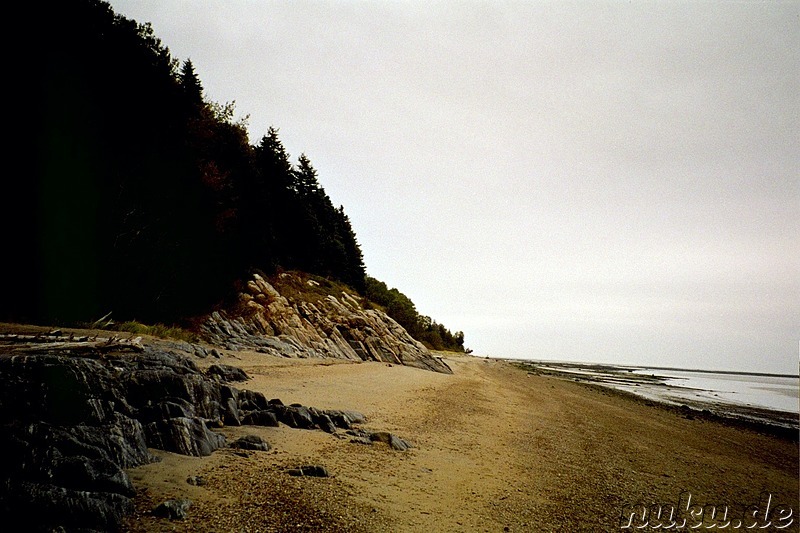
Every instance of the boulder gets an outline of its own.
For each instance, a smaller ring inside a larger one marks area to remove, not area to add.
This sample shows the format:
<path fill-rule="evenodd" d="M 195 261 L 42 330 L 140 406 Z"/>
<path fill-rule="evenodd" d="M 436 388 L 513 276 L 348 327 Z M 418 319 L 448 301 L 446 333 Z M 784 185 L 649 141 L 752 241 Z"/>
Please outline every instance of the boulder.
<path fill-rule="evenodd" d="M 370 433 L 369 437 L 371 441 L 384 443 L 394 450 L 401 451 L 405 451 L 412 447 L 411 444 L 395 435 L 388 432 L 380 431 Z"/>
<path fill-rule="evenodd" d="M 345 432 L 352 437 L 349 442 L 368 445 L 378 442 L 386 444 L 392 449 L 398 451 L 404 451 L 413 447 L 409 442 L 402 439 L 391 433 L 383 431 L 369 431 L 362 429 L 352 429 Z"/>
<path fill-rule="evenodd" d="M 231 443 L 230 447 L 238 449 L 261 451 L 269 451 L 271 447 L 268 442 L 267 442 L 260 437 L 255 435 L 246 435 Z"/>

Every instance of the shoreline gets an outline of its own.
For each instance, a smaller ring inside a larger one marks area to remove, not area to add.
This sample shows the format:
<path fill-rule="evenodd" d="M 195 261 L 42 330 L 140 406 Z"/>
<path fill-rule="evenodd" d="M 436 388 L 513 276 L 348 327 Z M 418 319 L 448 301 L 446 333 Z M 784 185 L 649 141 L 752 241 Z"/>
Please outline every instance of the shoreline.
<path fill-rule="evenodd" d="M 797 441 L 800 430 L 800 413 L 753 405 L 715 400 L 693 398 L 686 392 L 696 392 L 696 389 L 682 387 L 666 383 L 668 378 L 663 376 L 631 373 L 629 366 L 533 361 L 510 359 L 503 359 L 523 370 L 608 389 L 631 397 L 635 400 L 650 402 L 668 409 L 675 409 L 691 415 L 743 427 L 750 427 L 767 433 L 784 436 Z M 714 372 L 664 368 L 665 370 L 714 374 Z M 725 374 L 756 376 L 765 376 L 766 374 L 729 373 Z M 702 392 L 714 393 L 713 389 Z M 657 370 L 654 366 L 646 370 Z M 792 378 L 796 376 L 778 376 Z"/>
<path fill-rule="evenodd" d="M 670 502 L 689 490 L 695 501 L 725 503 L 737 511 L 757 501 L 764 490 L 789 506 L 798 500 L 798 441 L 710 417 L 697 416 L 602 387 L 549 376 L 530 375 L 506 361 L 437 352 L 454 370 L 453 376 L 385 363 L 355 363 L 347 361 L 274 358 L 255 353 L 227 353 L 222 362 L 243 368 L 252 379 L 237 386 L 262 392 L 269 397 L 325 409 L 354 409 L 366 415 L 365 429 L 390 432 L 410 442 L 413 448 L 399 453 L 381 444 L 370 446 L 352 443 L 348 436 L 287 428 L 224 427 L 220 431 L 230 439 L 253 433 L 272 443 L 272 451 L 239 455 L 227 448 L 201 459 L 160 452 L 163 461 L 129 471 L 137 490 L 136 514 L 129 519 L 126 531 L 193 531 L 199 528 L 223 531 L 606 531 L 619 529 L 620 514 L 625 506 L 640 502 Z M 186 520 L 170 522 L 150 516 L 149 509 L 164 498 L 189 497 L 194 502 Z M 330 478 L 295 478 L 285 472 L 304 464 L 322 464 L 331 474 Z M 200 475 L 207 483 L 201 486 L 188 485 L 185 479 Z"/>

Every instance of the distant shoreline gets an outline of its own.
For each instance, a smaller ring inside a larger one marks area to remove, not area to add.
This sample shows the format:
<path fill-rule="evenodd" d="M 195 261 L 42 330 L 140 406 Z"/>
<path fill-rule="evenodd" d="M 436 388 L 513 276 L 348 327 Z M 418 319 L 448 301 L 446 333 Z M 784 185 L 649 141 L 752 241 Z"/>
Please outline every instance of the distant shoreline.
<path fill-rule="evenodd" d="M 579 366 L 596 369 L 618 369 L 622 370 L 637 369 L 646 369 L 676 371 L 699 373 L 755 376 L 768 377 L 789 378 L 800 379 L 800 374 L 790 374 L 738 371 L 726 370 L 697 369 L 676 367 L 648 366 L 606 363 L 570 361 L 558 361 L 542 360 L 507 358 L 497 358 L 509 362 L 526 362 L 538 364 Z"/>
<path fill-rule="evenodd" d="M 724 397 L 709 397 L 710 389 L 704 397 L 687 394 L 688 391 L 697 391 L 666 383 L 669 377 L 631 372 L 638 369 L 676 371 L 685 371 L 684 369 L 622 366 L 575 363 L 514 360 L 505 360 L 519 367 L 533 372 L 604 389 L 646 403 L 657 404 L 664 408 L 681 410 L 694 417 L 710 419 L 739 426 L 745 426 L 771 434 L 787 437 L 796 441 L 800 427 L 800 412 L 770 407 L 725 401 Z M 794 376 L 783 376 L 729 372 L 720 374 L 777 378 L 784 379 L 798 379 Z"/>

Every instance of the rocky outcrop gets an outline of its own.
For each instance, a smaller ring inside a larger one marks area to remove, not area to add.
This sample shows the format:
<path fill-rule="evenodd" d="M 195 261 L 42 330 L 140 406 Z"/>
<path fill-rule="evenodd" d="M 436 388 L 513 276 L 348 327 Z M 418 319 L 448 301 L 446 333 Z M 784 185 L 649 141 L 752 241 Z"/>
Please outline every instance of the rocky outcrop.
<path fill-rule="evenodd" d="M 313 293 L 313 298 L 285 297 L 261 276 L 256 273 L 239 296 L 240 304 L 233 309 L 217 311 L 203 319 L 200 328 L 206 341 L 233 350 L 254 350 L 268 354 L 299 358 L 326 357 L 364 361 L 369 360 L 411 366 L 444 373 L 452 373 L 450 368 L 440 359 L 436 357 L 422 344 L 411 337 L 405 329 L 383 312 L 375 309 L 365 309 L 355 296 L 343 290 L 338 295 Z M 285 280 L 295 284 L 319 284 L 311 279 L 303 281 L 299 274 L 283 273 Z"/>
<path fill-rule="evenodd" d="M 43 343 L 37 350 L 25 349 L 20 352 L 4 346 L 0 356 L 0 447 L 3 457 L 0 467 L 0 513 L 10 520 L 25 519 L 27 530 L 49 530 L 57 527 L 106 531 L 118 530 L 123 516 L 132 511 L 133 487 L 125 469 L 151 462 L 154 458 L 148 451 L 148 446 L 190 455 L 206 455 L 225 444 L 225 439 L 208 428 L 207 423 L 219 418 L 219 384 L 205 377 L 189 359 L 139 345 L 133 355 L 120 344 L 115 350 L 67 349 Z"/>
<path fill-rule="evenodd" d="M 133 511 L 134 488 L 125 470 L 155 460 L 148 447 L 194 456 L 207 455 L 227 444 L 224 437 L 213 430 L 224 425 L 279 425 L 337 433 L 337 429 L 352 430 L 354 425 L 366 422 L 363 415 L 355 411 L 323 410 L 297 404 L 285 405 L 278 399 L 269 400 L 261 393 L 233 387 L 228 382 L 249 378 L 237 368 L 225 365 L 213 365 L 204 374 L 190 358 L 197 355 L 193 346 L 181 354 L 180 349 L 158 342 L 147 343 L 94 338 L 63 342 L 59 337 L 0 335 L 0 515 L 8 531 L 117 531 L 121 526 L 123 517 Z M 236 440 L 235 447 L 251 450 L 269 450 L 269 444 L 253 436 Z"/>

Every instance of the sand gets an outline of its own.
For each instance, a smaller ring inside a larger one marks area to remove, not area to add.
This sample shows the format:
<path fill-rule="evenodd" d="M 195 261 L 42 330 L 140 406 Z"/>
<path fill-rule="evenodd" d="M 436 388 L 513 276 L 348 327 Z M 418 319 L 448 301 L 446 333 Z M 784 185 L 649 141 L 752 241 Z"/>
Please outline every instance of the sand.
<path fill-rule="evenodd" d="M 381 444 L 366 446 L 322 432 L 287 428 L 225 427 L 221 431 L 231 439 L 247 434 L 260 435 L 274 446 L 270 452 L 251 452 L 245 458 L 226 448 L 201 459 L 154 451 L 163 461 L 129 471 L 138 490 L 136 514 L 128 521 L 128 531 L 214 531 L 218 532 L 293 531 L 385 531 L 408 532 L 499 531 L 619 531 L 623 507 L 637 502 L 677 504 L 682 492 L 692 494 L 692 503 L 728 505 L 732 517 L 739 516 L 765 492 L 794 509 L 793 523 L 782 531 L 798 531 L 798 441 L 697 418 L 605 390 L 553 377 L 531 375 L 507 362 L 464 356 L 444 355 L 455 374 L 447 375 L 396 365 L 274 358 L 255 353 L 237 353 L 222 362 L 244 368 L 252 379 L 237 386 L 263 392 L 269 398 L 326 409 L 355 409 L 367 415 L 366 429 L 390 431 L 415 445 L 410 451 L 396 452 Z M 147 512 L 161 500 L 187 497 L 194 502 L 185 521 L 154 518 Z M 292 478 L 285 470 L 307 464 L 325 465 L 332 478 Z M 189 476 L 202 476 L 207 484 L 196 487 L 185 482 Z"/>

